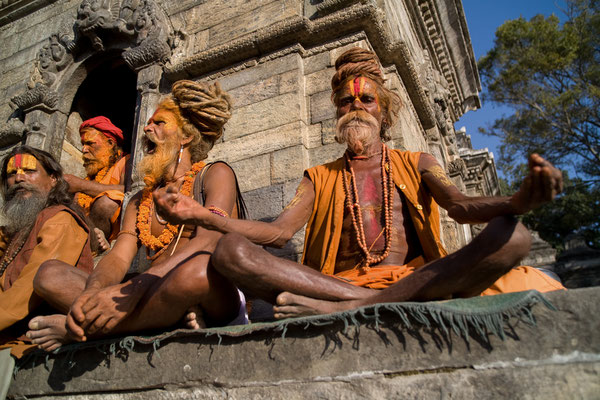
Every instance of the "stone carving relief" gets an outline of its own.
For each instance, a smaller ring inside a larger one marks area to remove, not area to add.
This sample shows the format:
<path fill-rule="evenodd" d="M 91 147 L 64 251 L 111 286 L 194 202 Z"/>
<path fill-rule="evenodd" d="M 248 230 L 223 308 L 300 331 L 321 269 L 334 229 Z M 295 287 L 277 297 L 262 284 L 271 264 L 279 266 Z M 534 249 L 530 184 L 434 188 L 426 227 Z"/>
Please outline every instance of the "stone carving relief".
<path fill-rule="evenodd" d="M 50 36 L 47 43 L 39 50 L 26 92 L 11 99 L 14 105 L 26 113 L 39 108 L 47 113 L 55 112 L 60 97 L 55 90 L 61 73 L 78 55 L 92 47 L 93 51 L 100 52 L 112 47 L 123 49 L 122 57 L 131 69 L 136 71 L 153 64 L 163 65 L 169 59 L 174 43 L 172 30 L 166 16 L 153 0 L 83 0 L 78 8 L 77 17 L 73 24 L 74 38 L 65 33 L 57 33 Z"/>
<path fill-rule="evenodd" d="M 169 58 L 174 47 L 174 35 L 171 31 L 166 15 L 161 11 L 153 0 L 93 0 L 84 0 L 79 6 L 74 28 L 77 36 L 87 37 L 96 51 L 102 51 L 111 43 L 117 43 L 122 47 L 123 43 L 127 45 L 122 56 L 127 63 L 132 69 L 137 70 L 154 63 L 164 64 Z"/>
<path fill-rule="evenodd" d="M 26 130 L 26 128 L 23 122 L 17 118 L 11 118 L 7 123 L 0 127 L 0 147 L 8 146 L 16 143 L 21 140 L 22 137 Z"/>
<path fill-rule="evenodd" d="M 448 83 L 444 76 L 438 71 L 434 69 L 427 51 L 424 49 L 424 61 L 421 68 L 421 78 L 424 83 L 425 92 L 429 99 L 433 109 L 437 126 L 443 137 L 449 154 L 452 155 L 457 155 L 457 150 L 454 144 L 454 130 L 453 121 L 448 107 L 451 96 Z"/>

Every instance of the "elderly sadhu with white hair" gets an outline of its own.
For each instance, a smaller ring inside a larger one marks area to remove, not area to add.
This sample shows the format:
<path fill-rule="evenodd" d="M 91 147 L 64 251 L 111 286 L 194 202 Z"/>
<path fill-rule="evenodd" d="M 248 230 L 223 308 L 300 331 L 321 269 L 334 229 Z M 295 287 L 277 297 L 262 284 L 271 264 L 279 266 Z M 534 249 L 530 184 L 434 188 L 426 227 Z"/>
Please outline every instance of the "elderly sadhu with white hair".
<path fill-rule="evenodd" d="M 529 173 L 519 191 L 510 197 L 470 197 L 462 194 L 452 183 L 434 157 L 426 153 L 402 151 L 388 148 L 384 141 L 389 139 L 388 130 L 396 121 L 400 105 L 399 97 L 386 88 L 376 55 L 368 50 L 353 47 L 336 60 L 336 72 L 332 80 L 332 99 L 337 109 L 337 141 L 347 144 L 347 150 L 338 160 L 306 170 L 293 199 L 274 222 L 234 220 L 212 214 L 204 208 L 173 192 L 162 190 L 156 192 L 157 205 L 170 221 L 198 224 L 227 234 L 221 239 L 212 259 L 213 267 L 248 293 L 274 303 L 275 318 L 327 313 L 383 302 L 416 301 L 485 295 L 530 289 L 545 291 L 563 289 L 561 284 L 538 270 L 528 267 L 516 267 L 529 250 L 530 234 L 514 217 L 552 199 L 562 188 L 561 173 L 537 154 L 529 159 Z M 462 223 L 488 223 L 487 227 L 468 245 L 452 254 L 447 253 L 441 242 L 438 204 L 448 210 L 449 215 Z M 303 265 L 273 256 L 251 242 L 263 245 L 282 246 L 306 224 Z"/>
<path fill-rule="evenodd" d="M 235 322 L 244 322 L 245 308 L 243 297 L 236 287 L 214 270 L 209 270 L 209 258 L 222 234 L 192 225 L 175 225 L 167 223 L 155 210 L 152 193 L 158 188 L 163 187 L 201 203 L 219 216 L 243 217 L 244 206 L 240 196 L 234 172 L 225 162 L 207 164 L 203 161 L 223 131 L 223 127 L 231 115 L 230 97 L 216 83 L 211 85 L 202 82 L 178 81 L 173 85 L 171 95 L 162 101 L 144 129 L 145 156 L 138 167 L 147 187 L 130 199 L 124 214 L 122 228 L 112 249 L 100 262 L 90 275 L 69 268 L 70 278 L 79 292 L 68 314 L 40 317 L 31 321 L 28 336 L 44 350 L 53 350 L 68 341 L 83 341 L 91 337 L 156 328 L 170 327 L 181 321 L 191 328 L 208 325 L 217 326 Z M 129 279 L 124 278 L 140 246 L 144 246 L 151 264 L 149 269 Z M 54 260 L 43 265 L 39 272 L 50 276 L 67 268 L 63 263 Z M 65 289 L 59 285 L 50 285 L 43 290 L 59 292 Z"/>

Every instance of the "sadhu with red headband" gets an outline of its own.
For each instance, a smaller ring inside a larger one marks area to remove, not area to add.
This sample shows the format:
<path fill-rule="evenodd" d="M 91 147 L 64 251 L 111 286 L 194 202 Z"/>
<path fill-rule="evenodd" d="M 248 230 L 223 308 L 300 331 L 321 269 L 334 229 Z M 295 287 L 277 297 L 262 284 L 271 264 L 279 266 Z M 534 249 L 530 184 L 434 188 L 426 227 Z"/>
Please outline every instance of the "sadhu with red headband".
<path fill-rule="evenodd" d="M 47 350 L 51 350 L 70 340 L 84 341 L 91 337 L 148 329 L 181 326 L 192 328 L 246 322 L 244 299 L 233 284 L 210 267 L 209 259 L 221 234 L 192 224 L 168 224 L 154 206 L 153 192 L 158 189 L 167 190 L 178 198 L 205 205 L 217 215 L 236 217 L 245 214 L 233 170 L 225 163 L 204 163 L 209 151 L 222 133 L 232 109 L 230 97 L 217 83 L 179 81 L 174 84 L 170 95 L 162 100 L 144 128 L 143 144 L 146 155 L 137 166 L 138 172 L 146 187 L 131 198 L 123 216 L 122 228 L 112 249 L 98 264 L 89 277 L 79 277 L 79 283 L 85 288 L 74 302 L 67 317 L 59 316 L 40 321 L 37 328 L 30 331 L 30 336 Z M 150 268 L 128 280 L 123 281 L 131 264 L 143 245 Z M 61 262 L 47 267 L 60 271 L 67 267 Z M 66 322 L 69 332 L 68 336 L 64 330 Z"/>
<path fill-rule="evenodd" d="M 348 145 L 345 153 L 335 161 L 306 170 L 294 198 L 275 221 L 268 223 L 257 221 L 242 221 L 216 215 L 204 208 L 164 190 L 158 192 L 156 204 L 169 221 L 199 224 L 227 234 L 220 241 L 211 261 L 216 270 L 250 293 L 273 303 L 276 318 L 333 312 L 380 302 L 416 301 L 490 294 L 534 288 L 543 291 L 562 289 L 562 284 L 538 270 L 528 267 L 514 267 L 529 250 L 529 233 L 512 215 L 525 212 L 554 197 L 562 185 L 560 172 L 538 155 L 531 155 L 529 174 L 519 191 L 512 196 L 483 198 L 466 196 L 454 186 L 434 157 L 426 153 L 395 150 L 386 146 L 387 130 L 397 119 L 400 103 L 397 96 L 386 89 L 377 57 L 370 51 L 354 47 L 341 55 L 336 63 L 336 72 L 332 80 L 332 98 L 337 110 L 337 140 Z M 438 204 L 447 209 L 450 216 L 462 223 L 488 223 L 487 227 L 469 244 L 450 256 L 442 244 Z M 282 247 L 306 224 L 306 232 L 302 264 L 275 257 L 252 243 Z"/>
<path fill-rule="evenodd" d="M 107 117 L 99 116 L 83 121 L 79 129 L 81 138 L 83 163 L 87 176 L 83 179 L 70 174 L 65 174 L 65 178 L 69 183 L 71 192 L 76 194 L 76 200 L 89 217 L 99 237 L 100 250 L 108 250 L 109 242 L 115 239 L 119 231 L 121 207 L 124 196 L 125 174 L 126 163 L 130 156 L 123 156 L 122 147 L 124 139 L 123 131 L 112 123 Z"/>

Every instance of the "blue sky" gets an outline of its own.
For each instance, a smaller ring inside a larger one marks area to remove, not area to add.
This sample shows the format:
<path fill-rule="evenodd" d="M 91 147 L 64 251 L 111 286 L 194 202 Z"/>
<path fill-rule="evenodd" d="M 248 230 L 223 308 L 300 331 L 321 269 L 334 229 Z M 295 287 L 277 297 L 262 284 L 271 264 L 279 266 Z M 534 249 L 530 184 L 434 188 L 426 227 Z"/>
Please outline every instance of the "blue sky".
<path fill-rule="evenodd" d="M 507 20 L 523 17 L 529 19 L 535 15 L 540 14 L 548 16 L 554 13 L 563 22 L 565 18 L 563 11 L 566 7 L 564 0 L 464 0 L 462 1 L 475 56 L 477 60 L 484 55 L 493 47 L 496 29 Z M 496 138 L 483 135 L 477 132 L 479 127 L 485 127 L 492 124 L 494 120 L 505 114 L 511 114 L 511 109 L 497 106 L 487 102 L 483 102 L 482 107 L 478 110 L 468 112 L 455 123 L 455 128 L 458 129 L 464 126 L 471 137 L 473 148 L 477 149 L 488 148 L 497 158 L 500 141 Z"/>

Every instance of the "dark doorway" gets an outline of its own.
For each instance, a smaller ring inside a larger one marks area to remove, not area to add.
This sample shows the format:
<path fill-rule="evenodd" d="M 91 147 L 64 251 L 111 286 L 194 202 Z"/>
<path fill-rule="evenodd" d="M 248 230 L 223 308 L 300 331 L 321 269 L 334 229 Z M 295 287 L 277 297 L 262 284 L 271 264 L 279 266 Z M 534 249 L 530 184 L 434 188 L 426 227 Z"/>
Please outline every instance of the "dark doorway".
<path fill-rule="evenodd" d="M 77 112 L 83 120 L 102 115 L 107 117 L 124 132 L 124 139 L 123 149 L 124 153 L 130 153 L 134 123 L 137 92 L 136 86 L 137 78 L 136 74 L 128 68 L 121 59 L 114 59 L 95 66 L 89 73 L 79 88 L 72 104 L 71 112 Z"/>

